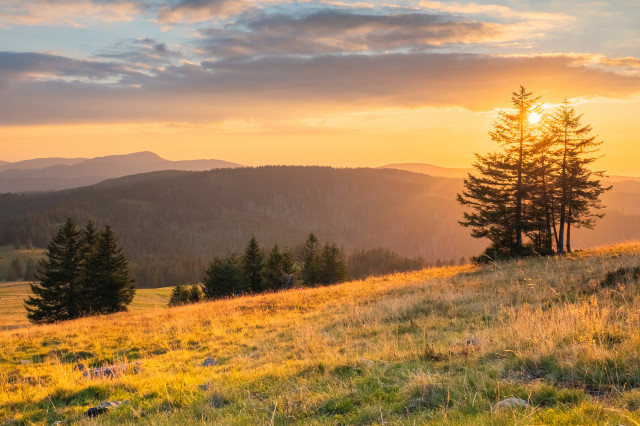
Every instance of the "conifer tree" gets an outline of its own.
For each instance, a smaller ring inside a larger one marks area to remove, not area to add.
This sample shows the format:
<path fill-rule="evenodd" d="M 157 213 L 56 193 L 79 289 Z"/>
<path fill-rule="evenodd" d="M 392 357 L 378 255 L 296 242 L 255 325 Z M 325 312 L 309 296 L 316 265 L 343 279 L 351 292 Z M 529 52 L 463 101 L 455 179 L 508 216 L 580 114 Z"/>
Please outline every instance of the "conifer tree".
<path fill-rule="evenodd" d="M 276 244 L 272 249 L 266 262 L 263 269 L 263 290 L 268 291 L 283 288 L 286 281 L 290 278 L 294 271 L 294 264 L 291 254 L 287 251 L 281 252 Z"/>
<path fill-rule="evenodd" d="M 84 278 L 84 287 L 87 292 L 88 301 L 85 305 L 86 313 L 101 313 L 105 314 L 125 311 L 135 295 L 135 283 L 130 275 L 129 264 L 121 246 L 117 245 L 117 239 L 109 225 L 105 225 L 104 229 L 98 236 L 95 245 L 95 249 L 85 249 L 89 255 L 86 264 Z"/>
<path fill-rule="evenodd" d="M 470 174 L 464 182 L 465 190 L 457 196 L 458 202 L 472 210 L 464 213 L 464 218 L 460 223 L 464 226 L 474 228 L 471 235 L 476 238 L 488 238 L 492 243 L 486 252 L 491 258 L 518 255 L 523 254 L 523 234 L 535 228 L 535 224 L 527 213 L 530 189 L 534 184 L 532 177 L 532 166 L 530 157 L 537 139 L 536 129 L 529 122 L 530 113 L 540 111 L 540 97 L 535 97 L 521 85 L 519 90 L 511 93 L 512 110 L 501 110 L 489 136 L 500 146 L 500 151 L 482 156 L 476 154 L 477 161 L 473 164 L 477 174 Z"/>
<path fill-rule="evenodd" d="M 211 299 L 246 293 L 249 289 L 249 281 L 243 270 L 241 260 L 235 255 L 228 255 L 222 258 L 215 257 L 210 264 L 206 271 L 203 281 L 203 293 L 206 298 Z"/>
<path fill-rule="evenodd" d="M 260 291 L 262 288 L 262 272 L 264 256 L 262 251 L 254 237 L 252 237 L 245 249 L 242 259 L 242 263 L 244 271 L 249 281 L 249 287 L 251 291 L 256 292 Z"/>
<path fill-rule="evenodd" d="M 37 270 L 36 263 L 33 259 L 29 259 L 27 262 L 25 269 L 24 278 L 25 281 L 33 282 L 36 278 L 36 272 Z"/>
<path fill-rule="evenodd" d="M 578 115 L 572 105 L 566 99 L 556 110 L 551 119 L 552 130 L 559 146 L 560 158 L 558 182 L 559 192 L 558 214 L 559 218 L 557 245 L 557 252 L 562 253 L 566 247 L 567 252 L 571 252 L 570 237 L 570 224 L 592 228 L 594 224 L 594 219 L 603 216 L 593 212 L 602 208 L 599 198 L 602 193 L 611 187 L 603 187 L 599 179 L 605 173 L 600 171 L 593 172 L 587 168 L 597 158 L 592 155 L 597 151 L 600 144 L 591 133 L 592 129 L 589 124 L 585 125 L 581 123 L 582 115 Z M 564 239 L 566 225 L 566 240 Z"/>
<path fill-rule="evenodd" d="M 32 295 L 25 302 L 28 318 L 31 322 L 40 323 L 48 323 L 80 317 L 80 310 L 77 303 L 83 296 L 80 291 L 82 287 L 82 270 L 83 266 L 82 251 L 82 235 L 70 217 L 62 226 L 49 245 L 39 271 L 36 275 L 37 282 L 31 284 Z"/>
<path fill-rule="evenodd" d="M 21 262 L 17 259 L 13 259 L 10 264 L 9 268 L 7 272 L 6 281 L 18 281 L 24 277 L 24 270 Z"/>
<path fill-rule="evenodd" d="M 340 249 L 334 244 L 333 245 L 325 244 L 321 257 L 321 262 L 322 268 L 320 282 L 326 285 L 342 282 L 346 280 L 346 266 Z"/>
<path fill-rule="evenodd" d="M 314 234 L 312 232 L 308 237 L 303 247 L 301 258 L 303 264 L 301 273 L 303 282 L 306 284 L 316 284 L 321 282 L 321 271 L 319 247 L 319 242 Z"/>

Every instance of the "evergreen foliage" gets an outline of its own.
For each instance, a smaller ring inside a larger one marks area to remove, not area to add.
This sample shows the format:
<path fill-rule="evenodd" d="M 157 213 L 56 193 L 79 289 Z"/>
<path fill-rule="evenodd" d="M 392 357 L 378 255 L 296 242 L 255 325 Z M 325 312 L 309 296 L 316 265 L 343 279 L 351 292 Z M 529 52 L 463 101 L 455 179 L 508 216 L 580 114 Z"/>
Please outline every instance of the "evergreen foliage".
<path fill-rule="evenodd" d="M 291 285 L 293 278 L 293 274 L 295 270 L 292 255 L 287 251 L 281 252 L 276 244 L 274 245 L 265 264 L 262 272 L 263 280 L 263 285 L 262 290 L 267 291 L 280 289 Z"/>
<path fill-rule="evenodd" d="M 84 261 L 82 257 L 82 232 L 77 229 L 75 223 L 69 218 L 62 226 L 49 245 L 45 254 L 46 259 L 42 261 L 41 266 L 36 275 L 37 282 L 31 284 L 31 289 L 33 296 L 28 297 L 25 303 L 28 318 L 31 322 L 40 323 L 48 323 L 80 317 L 79 301 L 83 299 L 82 284 Z"/>
<path fill-rule="evenodd" d="M 319 251 L 320 244 L 315 235 L 311 232 L 305 242 L 302 250 L 301 259 L 303 263 L 302 267 L 301 276 L 303 283 L 308 284 L 314 284 L 321 283 L 322 278 L 321 275 L 321 268 L 320 249 Z"/>
<path fill-rule="evenodd" d="M 321 255 L 321 262 L 320 283 L 327 285 L 342 282 L 347 279 L 346 266 L 340 249 L 334 244 L 329 245 L 328 243 L 325 245 Z"/>
<path fill-rule="evenodd" d="M 89 257 L 86 261 L 84 285 L 88 298 L 88 302 L 83 313 L 96 313 L 107 314 L 126 310 L 126 306 L 131 303 L 135 294 L 135 283 L 130 275 L 128 262 L 110 226 L 106 225 L 96 239 L 95 230 L 88 226 L 84 233 L 85 237 L 84 241 L 86 253 Z M 89 243 L 88 235 L 95 239 Z"/>
<path fill-rule="evenodd" d="M 357 250 L 349 256 L 346 263 L 347 267 L 348 276 L 353 279 L 361 279 L 370 276 L 388 274 L 396 272 L 403 272 L 421 269 L 427 266 L 425 262 L 421 257 L 411 258 L 402 256 L 395 252 L 382 248 L 378 248 L 367 250 Z"/>
<path fill-rule="evenodd" d="M 36 262 L 32 259 L 28 259 L 25 269 L 24 278 L 22 278 L 26 281 L 32 282 L 36 280 L 36 275 L 37 267 Z"/>
<path fill-rule="evenodd" d="M 22 264 L 18 259 L 13 259 L 10 264 L 9 268 L 7 272 L 6 279 L 8 281 L 17 281 L 23 278 L 25 274 Z"/>
<path fill-rule="evenodd" d="M 208 299 L 213 299 L 246 293 L 250 288 L 250 283 L 248 277 L 243 271 L 242 262 L 237 255 L 228 255 L 224 257 L 215 257 L 205 272 L 205 276 L 203 282 L 203 289 L 204 297 Z"/>
<path fill-rule="evenodd" d="M 172 291 L 168 305 L 170 307 L 199 302 L 203 299 L 203 295 L 200 287 L 197 283 L 190 286 L 179 284 Z"/>
<path fill-rule="evenodd" d="M 459 203 L 466 207 L 461 225 L 472 228 L 471 235 L 476 238 L 487 238 L 492 242 L 478 261 L 537 253 L 543 255 L 570 250 L 570 224 L 592 228 L 595 219 L 603 216 L 596 211 L 602 208 L 599 196 L 611 187 L 603 187 L 599 179 L 605 172 L 591 170 L 587 167 L 597 158 L 593 156 L 601 142 L 595 142 L 590 125 L 582 125 L 573 107 L 565 101 L 552 115 L 543 115 L 540 123 L 530 122 L 529 117 L 541 111 L 541 97 L 535 97 L 522 86 L 512 94 L 512 110 L 500 112 L 490 136 L 500 147 L 499 151 L 483 156 L 476 154 L 475 171 L 464 182 L 464 190 L 457 197 Z"/>
<path fill-rule="evenodd" d="M 78 230 L 73 220 L 68 218 L 49 245 L 43 260 L 35 274 L 36 281 L 30 285 L 33 293 L 25 302 L 29 320 L 36 323 L 50 323 L 58 321 L 72 319 L 91 314 L 116 312 L 126 310 L 126 306 L 132 301 L 135 291 L 134 283 L 129 274 L 128 262 L 110 226 L 105 226 L 104 231 L 98 234 L 92 223 L 83 230 Z"/>
<path fill-rule="evenodd" d="M 249 281 L 249 287 L 251 291 L 258 292 L 263 289 L 262 282 L 262 272 L 264 256 L 262 251 L 255 238 L 253 235 L 246 247 L 242 260 L 243 269 Z"/>

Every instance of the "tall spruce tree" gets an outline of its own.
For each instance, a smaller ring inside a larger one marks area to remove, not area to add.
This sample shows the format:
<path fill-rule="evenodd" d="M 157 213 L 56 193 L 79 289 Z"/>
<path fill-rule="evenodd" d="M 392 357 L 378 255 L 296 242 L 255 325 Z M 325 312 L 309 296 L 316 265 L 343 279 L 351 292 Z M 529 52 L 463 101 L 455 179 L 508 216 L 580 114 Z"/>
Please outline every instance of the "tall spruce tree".
<path fill-rule="evenodd" d="M 491 257 L 502 257 L 523 254 L 523 235 L 536 227 L 527 213 L 530 189 L 533 185 L 531 155 L 538 136 L 536 129 L 529 121 L 531 113 L 540 111 L 540 98 L 527 91 L 523 85 L 518 90 L 513 92 L 511 98 L 512 110 L 501 110 L 490 134 L 493 141 L 499 144 L 500 152 L 488 154 L 484 156 L 476 155 L 476 162 L 473 166 L 478 174 L 470 174 L 464 182 L 464 191 L 456 197 L 462 205 L 470 208 L 460 222 L 464 226 L 473 228 L 472 236 L 478 238 L 489 238 L 492 243 L 486 253 Z"/>
<path fill-rule="evenodd" d="M 85 248 L 88 258 L 85 264 L 84 283 L 84 288 L 86 292 L 84 307 L 88 313 L 98 313 L 105 314 L 125 311 L 135 295 L 135 283 L 130 274 L 128 261 L 121 246 L 117 244 L 117 239 L 110 225 L 106 225 L 101 233 L 96 236 L 94 231 L 93 238 L 97 238 L 92 242 L 87 242 L 87 235 L 91 235 L 92 226 L 88 226 L 85 233 Z"/>
<path fill-rule="evenodd" d="M 222 258 L 216 256 L 210 264 L 205 273 L 202 289 L 205 297 L 209 299 L 213 299 L 246 293 L 249 289 L 250 282 L 243 270 L 241 260 L 235 255 L 228 255 Z"/>
<path fill-rule="evenodd" d="M 595 212 L 603 207 L 600 201 L 600 195 L 612 187 L 604 187 L 599 178 L 603 178 L 604 172 L 589 170 L 588 166 L 598 158 L 593 156 L 602 142 L 596 141 L 596 137 L 591 135 L 592 129 L 590 125 L 581 123 L 582 115 L 578 115 L 571 104 L 566 99 L 556 110 L 551 118 L 551 124 L 556 142 L 559 146 L 559 170 L 557 179 L 559 190 L 558 214 L 559 218 L 557 245 L 557 252 L 562 253 L 565 249 L 571 253 L 570 235 L 571 224 L 589 228 L 594 227 L 594 220 L 603 216 Z"/>
<path fill-rule="evenodd" d="M 304 244 L 301 255 L 301 259 L 303 264 L 301 273 L 303 282 L 306 284 L 316 284 L 321 282 L 321 273 L 320 254 L 319 250 L 320 244 L 315 235 L 311 233 Z"/>
<path fill-rule="evenodd" d="M 78 302 L 85 296 L 81 293 L 84 263 L 82 256 L 82 234 L 70 217 L 62 226 L 49 245 L 36 276 L 37 282 L 30 284 L 33 296 L 28 297 L 25 303 L 28 319 L 35 323 L 49 323 L 76 318 L 81 315 L 81 310 Z"/>
<path fill-rule="evenodd" d="M 287 251 L 281 252 L 277 244 L 276 244 L 269 253 L 269 257 L 265 263 L 263 271 L 263 290 L 267 291 L 271 290 L 275 290 L 283 288 L 285 284 L 294 271 L 294 266 L 291 254 Z"/>
<path fill-rule="evenodd" d="M 347 276 L 346 267 L 343 256 L 339 248 L 334 244 L 325 244 L 324 248 L 321 255 L 321 266 L 322 266 L 320 282 L 325 285 L 337 283 L 345 281 Z"/>
<path fill-rule="evenodd" d="M 249 281 L 249 287 L 252 292 L 259 292 L 262 288 L 262 274 L 264 255 L 262 250 L 253 236 L 246 247 L 242 260 L 243 269 Z"/>

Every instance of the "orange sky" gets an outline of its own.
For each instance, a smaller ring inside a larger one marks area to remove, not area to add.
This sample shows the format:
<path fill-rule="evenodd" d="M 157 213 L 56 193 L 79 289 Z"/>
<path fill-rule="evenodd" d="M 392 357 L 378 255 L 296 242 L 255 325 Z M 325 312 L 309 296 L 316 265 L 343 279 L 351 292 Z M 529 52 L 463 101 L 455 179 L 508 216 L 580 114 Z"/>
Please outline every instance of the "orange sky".
<path fill-rule="evenodd" d="M 618 175 L 639 176 L 638 115 L 640 108 L 640 47 L 628 40 L 639 40 L 640 7 L 621 0 L 607 5 L 544 1 L 526 7 L 516 1 L 484 2 L 397 1 L 394 8 L 376 1 L 347 5 L 314 1 L 296 3 L 213 0 L 146 3 L 135 0 L 122 0 L 106 3 L 95 0 L 63 0 L 53 9 L 46 0 L 0 0 L 0 160 L 15 161 L 38 157 L 89 157 L 149 150 L 169 159 L 215 158 L 250 165 L 273 164 L 317 164 L 341 166 L 375 166 L 397 162 L 422 162 L 451 167 L 469 167 L 475 152 L 484 153 L 496 149 L 488 136 L 497 108 L 508 108 L 511 92 L 523 84 L 552 105 L 568 97 L 604 142 L 598 167 Z"/>

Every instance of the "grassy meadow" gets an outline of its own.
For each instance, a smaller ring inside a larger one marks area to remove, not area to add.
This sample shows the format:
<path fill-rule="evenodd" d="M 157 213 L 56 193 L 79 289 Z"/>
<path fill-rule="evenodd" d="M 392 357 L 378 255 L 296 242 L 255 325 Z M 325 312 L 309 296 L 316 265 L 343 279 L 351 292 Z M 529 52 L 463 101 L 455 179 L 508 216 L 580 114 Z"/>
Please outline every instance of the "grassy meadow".
<path fill-rule="evenodd" d="M 439 268 L 375 278 L 322 288 L 299 289 L 179 307 L 137 310 L 151 305 L 143 301 L 130 312 L 48 325 L 0 331 L 0 424 L 96 423 L 82 414 L 102 401 L 127 401 L 97 418 L 99 424 L 201 424 L 615 424 L 636 425 L 640 423 L 640 269 L 640 243 L 631 243 L 558 257 L 538 258 L 486 265 Z M 143 371 L 129 371 L 114 378 L 86 378 L 74 368 L 79 361 L 93 367 L 136 361 Z M 528 401 L 527 407 L 499 408 L 495 404 L 511 395 Z M 200 366 L 205 358 L 215 358 L 216 366 Z"/>
<path fill-rule="evenodd" d="M 18 259 L 22 264 L 23 268 L 25 267 L 28 260 L 31 259 L 38 261 L 44 257 L 45 249 L 35 248 L 28 249 L 24 247 L 19 249 L 16 249 L 12 246 L 3 245 L 5 246 L 0 246 L 0 283 L 5 281 L 10 264 L 13 259 Z"/>

